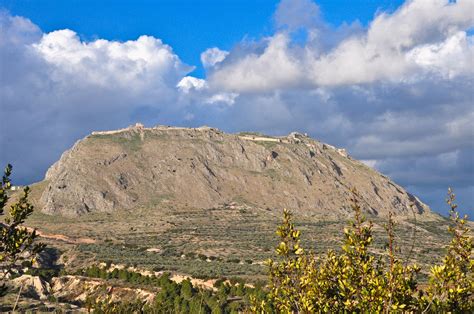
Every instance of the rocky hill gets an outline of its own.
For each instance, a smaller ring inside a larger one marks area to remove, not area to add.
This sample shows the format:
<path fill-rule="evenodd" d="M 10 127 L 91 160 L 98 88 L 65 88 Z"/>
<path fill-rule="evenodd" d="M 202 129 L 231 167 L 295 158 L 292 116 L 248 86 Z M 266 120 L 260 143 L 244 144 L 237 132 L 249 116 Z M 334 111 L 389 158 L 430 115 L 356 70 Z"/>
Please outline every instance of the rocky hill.
<path fill-rule="evenodd" d="M 350 212 L 350 190 L 355 187 L 361 196 L 364 209 L 374 215 L 385 216 L 390 210 L 401 216 L 412 215 L 411 205 L 420 216 L 430 214 L 430 209 L 422 202 L 385 176 L 349 156 L 345 151 L 295 132 L 283 137 L 272 137 L 249 133 L 227 134 L 209 127 L 194 128 L 158 127 L 146 128 L 138 124 L 125 129 L 106 132 L 95 132 L 78 142 L 47 171 L 40 200 L 42 211 L 49 214 L 72 216 L 93 212 L 112 212 L 123 209 L 144 208 L 157 208 L 164 205 L 194 208 L 215 208 L 232 204 L 270 210 L 284 207 L 303 215 L 335 217 Z"/>

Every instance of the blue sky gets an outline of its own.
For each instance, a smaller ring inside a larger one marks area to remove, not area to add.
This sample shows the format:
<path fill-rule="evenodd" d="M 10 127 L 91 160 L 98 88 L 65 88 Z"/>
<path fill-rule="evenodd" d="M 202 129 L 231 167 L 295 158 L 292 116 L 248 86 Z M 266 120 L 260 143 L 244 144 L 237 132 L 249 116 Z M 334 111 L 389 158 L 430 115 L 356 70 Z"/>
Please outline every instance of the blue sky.
<path fill-rule="evenodd" d="M 140 121 L 149 127 L 158 124 L 188 126 L 212 125 L 228 132 L 256 131 L 282 136 L 292 131 L 305 132 L 317 139 L 348 150 L 351 155 L 394 179 L 439 212 L 445 213 L 444 196 L 448 186 L 454 187 L 465 213 L 472 213 L 474 201 L 474 36 L 474 2 L 470 0 L 349 1 L 319 0 L 242 1 L 25 1 L 0 0 L 0 114 L 10 117 L 0 125 L 0 164 L 13 163 L 16 183 L 24 184 L 41 180 L 49 166 L 77 140 L 96 130 L 118 129 Z"/>

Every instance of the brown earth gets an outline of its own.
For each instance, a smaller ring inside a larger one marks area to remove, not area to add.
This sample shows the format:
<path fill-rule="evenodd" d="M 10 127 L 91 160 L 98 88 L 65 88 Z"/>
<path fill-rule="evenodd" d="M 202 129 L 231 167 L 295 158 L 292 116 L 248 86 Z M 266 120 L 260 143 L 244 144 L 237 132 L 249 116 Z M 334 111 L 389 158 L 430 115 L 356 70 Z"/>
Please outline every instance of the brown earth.
<path fill-rule="evenodd" d="M 91 244 L 96 243 L 96 240 L 89 238 L 75 238 L 71 237 L 61 234 L 49 234 L 37 229 L 29 227 L 26 227 L 27 230 L 31 232 L 35 230 L 37 235 L 42 238 L 44 239 L 55 240 L 65 242 L 71 244 Z"/>

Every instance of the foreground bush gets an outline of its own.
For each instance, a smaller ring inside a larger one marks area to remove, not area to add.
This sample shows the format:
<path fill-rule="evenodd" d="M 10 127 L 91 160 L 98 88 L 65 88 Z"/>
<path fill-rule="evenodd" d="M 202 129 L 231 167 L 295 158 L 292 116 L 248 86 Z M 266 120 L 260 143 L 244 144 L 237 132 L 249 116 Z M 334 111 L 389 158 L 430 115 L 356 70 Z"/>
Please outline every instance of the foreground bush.
<path fill-rule="evenodd" d="M 11 165 L 6 166 L 1 182 L 0 191 L 0 218 L 3 218 L 3 222 L 0 221 L 0 297 L 4 296 L 7 291 L 6 281 L 12 275 L 16 275 L 20 274 L 23 268 L 31 265 L 35 257 L 45 246 L 35 242 L 37 235 L 35 231 L 29 231 L 23 224 L 27 218 L 33 211 L 33 206 L 28 202 L 29 188 L 25 187 L 22 195 L 19 200 L 10 206 L 5 214 L 5 208 L 9 200 L 8 192 L 11 188 L 11 184 L 10 177 L 12 169 Z"/>
<path fill-rule="evenodd" d="M 396 255 L 397 250 L 395 241 L 394 230 L 395 225 L 391 215 L 386 226 L 388 236 L 387 255 L 378 256 L 370 252 L 370 247 L 373 242 L 372 224 L 366 222 L 361 213 L 357 192 L 353 192 L 353 207 L 355 218 L 344 231 L 344 240 L 341 254 L 331 250 L 324 257 L 317 257 L 310 252 L 306 252 L 300 245 L 300 232 L 293 226 L 291 213 L 285 210 L 283 222 L 276 231 L 281 241 L 276 250 L 279 259 L 268 261 L 270 282 L 268 295 L 263 298 L 252 297 L 252 311 L 266 313 L 274 311 L 284 313 L 347 312 L 379 313 L 398 312 L 424 312 L 437 313 L 441 312 L 470 313 L 474 312 L 474 262 L 472 252 L 473 244 L 469 229 L 466 224 L 466 218 L 461 219 L 456 209 L 454 194 L 449 189 L 447 201 L 451 208 L 450 216 L 452 224 L 448 231 L 454 236 L 442 263 L 431 268 L 429 283 L 427 289 L 421 289 L 417 282 L 417 275 L 420 269 L 417 265 L 406 266 Z"/>
<path fill-rule="evenodd" d="M 447 203 L 451 207 L 450 214 L 452 225 L 449 230 L 453 237 L 448 249 L 447 254 L 444 258 L 442 264 L 431 267 L 430 284 L 426 296 L 422 299 L 428 304 L 427 307 L 438 312 L 443 312 L 452 311 L 470 313 L 474 312 L 474 260 L 472 256 L 473 242 L 470 234 L 471 230 L 466 226 L 466 218 L 460 218 L 455 201 L 455 195 L 449 189 Z"/>

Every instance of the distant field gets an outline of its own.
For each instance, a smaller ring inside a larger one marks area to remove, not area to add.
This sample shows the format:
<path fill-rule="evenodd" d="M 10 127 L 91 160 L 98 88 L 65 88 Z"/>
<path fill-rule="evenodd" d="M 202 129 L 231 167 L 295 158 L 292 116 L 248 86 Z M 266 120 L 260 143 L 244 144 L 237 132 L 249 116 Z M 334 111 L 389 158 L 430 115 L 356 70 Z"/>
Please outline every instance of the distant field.
<path fill-rule="evenodd" d="M 97 213 L 82 216 L 78 218 L 69 218 L 45 215 L 37 212 L 28 220 L 28 225 L 37 228 L 44 233 L 66 235 L 73 239 L 82 238 L 93 239 L 96 243 L 68 243 L 60 240 L 44 239 L 51 246 L 56 247 L 64 253 L 62 259 L 70 269 L 82 268 L 95 261 L 109 261 L 114 263 L 133 265 L 144 269 L 172 271 L 189 275 L 199 278 L 238 277 L 250 280 L 263 279 L 266 271 L 263 261 L 272 256 L 277 239 L 275 233 L 282 212 L 278 210 L 256 210 L 243 206 L 230 206 L 212 209 L 179 209 L 163 206 L 160 210 L 140 209 L 129 211 L 119 211 L 113 214 Z M 397 227 L 398 242 L 401 249 L 400 256 L 410 262 L 416 262 L 422 266 L 438 260 L 444 253 L 444 247 L 450 240 L 447 231 L 447 221 L 441 218 L 437 221 L 416 222 L 417 229 L 414 235 L 414 221 L 401 221 Z M 314 217 L 299 217 L 295 214 L 296 225 L 302 232 L 303 245 L 317 253 L 325 252 L 329 249 L 339 249 L 346 221 L 327 221 Z M 383 254 L 385 243 L 384 221 L 373 216 L 376 239 L 374 249 L 378 253 Z M 422 271 L 429 271 L 426 266 Z"/>

